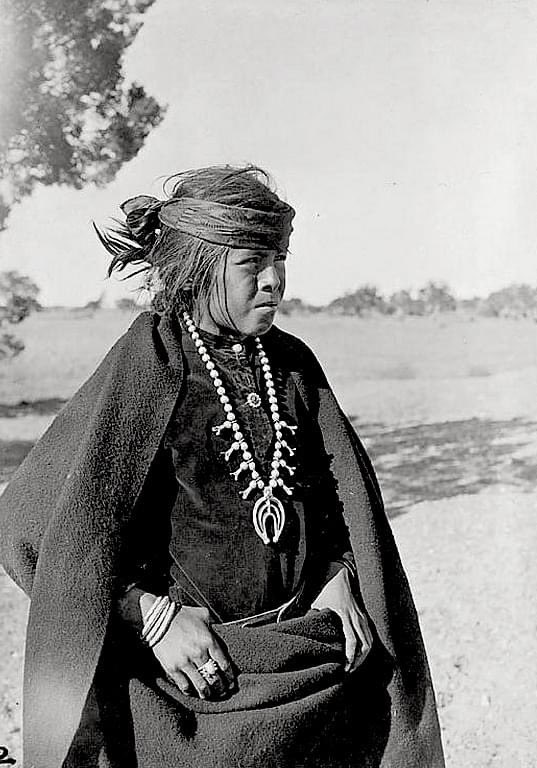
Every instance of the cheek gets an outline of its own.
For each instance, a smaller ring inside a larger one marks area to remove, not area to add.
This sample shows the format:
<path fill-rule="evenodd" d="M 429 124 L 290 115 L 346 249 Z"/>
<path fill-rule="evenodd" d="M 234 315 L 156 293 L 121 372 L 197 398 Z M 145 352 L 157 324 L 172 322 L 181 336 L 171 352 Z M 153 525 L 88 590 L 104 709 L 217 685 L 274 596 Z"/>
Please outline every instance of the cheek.
<path fill-rule="evenodd" d="M 232 283 L 228 283 L 228 292 L 227 294 L 229 306 L 236 312 L 243 312 L 249 310 L 249 305 L 255 298 L 258 292 L 257 276 L 255 272 L 244 274 L 236 276 L 236 280 Z"/>

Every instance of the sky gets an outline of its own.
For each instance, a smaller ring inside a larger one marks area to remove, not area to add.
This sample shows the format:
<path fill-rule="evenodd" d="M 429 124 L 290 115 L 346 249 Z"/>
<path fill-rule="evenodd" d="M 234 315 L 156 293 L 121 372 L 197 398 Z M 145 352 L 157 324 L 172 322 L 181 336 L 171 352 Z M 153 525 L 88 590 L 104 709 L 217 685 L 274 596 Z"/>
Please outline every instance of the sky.
<path fill-rule="evenodd" d="M 537 5 L 531 0 L 275 0 L 156 0 L 125 60 L 126 78 L 138 80 L 169 109 L 163 122 L 153 131 L 142 150 L 105 189 L 41 188 L 12 211 L 7 232 L 0 236 L 0 269 L 16 269 L 33 277 L 41 288 L 43 304 L 82 304 L 106 292 L 107 302 L 132 294 L 133 284 L 105 280 L 107 257 L 91 232 L 91 219 L 105 225 L 121 201 L 138 193 L 161 194 L 161 177 L 183 169 L 219 163 L 255 163 L 270 171 L 282 196 L 297 208 L 288 267 L 288 294 L 320 305 L 367 282 L 377 285 L 385 294 L 401 288 L 418 288 L 430 279 L 447 281 L 459 296 L 482 295 L 512 282 L 537 282 Z"/>

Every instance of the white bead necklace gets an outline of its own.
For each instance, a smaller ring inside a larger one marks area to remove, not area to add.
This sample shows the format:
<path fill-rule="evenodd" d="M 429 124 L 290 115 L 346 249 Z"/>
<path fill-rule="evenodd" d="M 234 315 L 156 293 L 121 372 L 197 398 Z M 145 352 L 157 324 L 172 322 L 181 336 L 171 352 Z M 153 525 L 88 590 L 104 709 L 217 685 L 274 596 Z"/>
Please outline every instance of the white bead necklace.
<path fill-rule="evenodd" d="M 228 450 L 223 452 L 226 461 L 229 461 L 233 453 L 240 450 L 242 454 L 242 460 L 237 470 L 230 473 L 237 481 L 242 472 L 249 470 L 251 477 L 249 484 L 240 494 L 244 500 L 256 489 L 263 493 L 255 502 L 252 514 L 252 521 L 256 532 L 265 544 L 278 542 L 285 525 L 285 512 L 282 502 L 274 495 L 274 491 L 281 488 L 288 496 L 292 496 L 292 489 L 287 486 L 281 476 L 280 470 L 285 469 L 292 476 L 296 469 L 288 465 L 283 456 L 283 448 L 292 456 L 295 452 L 283 437 L 283 430 L 287 429 L 290 433 L 294 433 L 298 427 L 289 425 L 281 419 L 270 364 L 259 337 L 254 338 L 260 357 L 275 435 L 275 440 L 270 475 L 267 483 L 262 479 L 258 470 L 252 450 L 241 430 L 219 373 L 206 348 L 194 323 L 186 311 L 183 316 L 187 329 L 210 376 L 226 415 L 226 420 L 220 425 L 213 427 L 213 431 L 218 434 L 227 429 L 231 429 L 232 444 Z M 267 527 L 272 522 L 272 531 Z"/>

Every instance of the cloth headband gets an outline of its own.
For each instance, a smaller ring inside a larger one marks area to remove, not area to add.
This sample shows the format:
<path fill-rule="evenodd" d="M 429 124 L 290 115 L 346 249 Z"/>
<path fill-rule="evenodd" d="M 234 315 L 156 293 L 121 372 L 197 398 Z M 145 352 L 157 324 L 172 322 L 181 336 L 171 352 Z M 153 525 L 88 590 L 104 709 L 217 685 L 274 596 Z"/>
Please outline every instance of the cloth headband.
<path fill-rule="evenodd" d="M 190 197 L 161 201 L 148 195 L 140 195 L 129 199 L 120 206 L 126 217 L 128 226 L 141 243 L 145 243 L 150 233 L 154 234 L 159 222 L 176 230 L 214 244 L 246 249 L 263 248 L 287 248 L 289 237 L 292 231 L 292 220 L 295 214 L 294 208 L 280 201 L 281 212 L 266 212 L 253 209 L 236 207 Z"/>

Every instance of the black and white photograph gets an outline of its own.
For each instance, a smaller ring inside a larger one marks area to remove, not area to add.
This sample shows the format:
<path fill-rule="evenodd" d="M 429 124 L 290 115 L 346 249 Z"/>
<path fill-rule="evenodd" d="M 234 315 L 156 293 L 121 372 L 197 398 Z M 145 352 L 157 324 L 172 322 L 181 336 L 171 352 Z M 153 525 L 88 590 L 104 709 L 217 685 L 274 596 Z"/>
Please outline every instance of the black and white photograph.
<path fill-rule="evenodd" d="M 35 768 L 529 768 L 537 763 L 534 723 L 537 716 L 537 222 L 537 2 L 519 0 L 0 0 L 0 765 Z"/>

